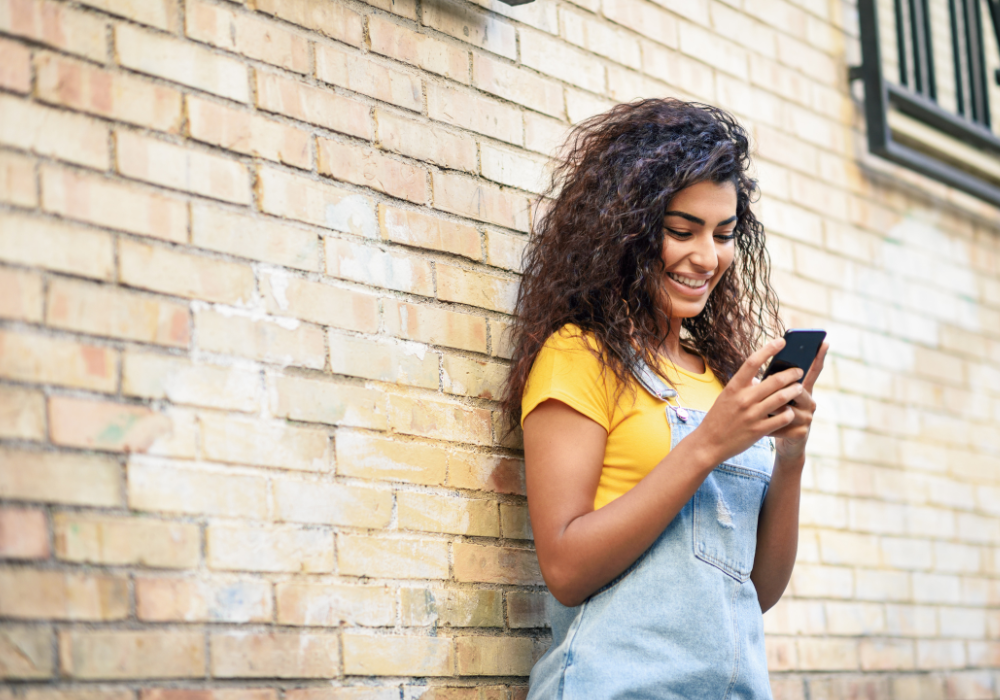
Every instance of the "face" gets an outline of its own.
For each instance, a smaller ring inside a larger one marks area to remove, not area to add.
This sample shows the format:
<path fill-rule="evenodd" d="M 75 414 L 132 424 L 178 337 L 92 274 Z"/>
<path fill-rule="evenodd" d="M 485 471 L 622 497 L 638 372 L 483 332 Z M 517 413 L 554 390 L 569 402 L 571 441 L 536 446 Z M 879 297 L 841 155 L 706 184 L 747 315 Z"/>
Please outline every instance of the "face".
<path fill-rule="evenodd" d="M 664 221 L 664 236 L 662 256 L 666 271 L 664 288 L 669 298 L 672 318 L 682 319 L 697 316 L 703 309 L 712 291 L 734 259 L 737 198 L 735 184 L 731 182 L 717 183 L 703 181 L 681 190 L 671 199 Z"/>

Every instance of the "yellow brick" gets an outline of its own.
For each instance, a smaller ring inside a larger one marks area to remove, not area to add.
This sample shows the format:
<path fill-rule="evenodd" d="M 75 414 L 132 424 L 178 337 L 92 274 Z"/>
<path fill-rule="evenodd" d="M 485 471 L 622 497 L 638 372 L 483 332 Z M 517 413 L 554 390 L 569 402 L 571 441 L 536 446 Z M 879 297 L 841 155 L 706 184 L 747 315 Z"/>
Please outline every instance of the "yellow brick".
<path fill-rule="evenodd" d="M 0 202 L 26 207 L 36 207 L 38 202 L 34 162 L 31 158 L 25 157 L 8 151 L 0 151 Z M 0 44 L 0 51 L 4 50 Z"/>
<path fill-rule="evenodd" d="M 543 34 L 529 30 L 521 30 L 522 55 L 521 60 L 524 65 L 561 80 L 571 83 L 594 93 L 603 94 L 605 90 L 605 82 L 604 67 L 598 58 L 591 54 L 569 48 L 564 44 Z"/>
<path fill-rule="evenodd" d="M 435 208 L 440 210 L 505 227 L 527 232 L 530 226 L 529 217 L 530 204 L 526 196 L 463 175 L 442 172 L 432 175 Z"/>
<path fill-rule="evenodd" d="M 516 300 L 518 281 L 443 264 L 436 265 L 438 298 L 445 300 L 507 313 L 511 313 Z"/>
<path fill-rule="evenodd" d="M 228 311 L 198 311 L 195 320 L 200 349 L 227 354 L 243 356 L 284 365 L 295 365 L 319 369 L 325 364 L 325 352 L 323 332 L 320 328 L 310 324 L 303 324 L 293 319 L 272 318 L 266 317 L 256 321 L 249 313 Z"/>
<path fill-rule="evenodd" d="M 395 432 L 458 442 L 486 445 L 492 444 L 491 423 L 490 413 L 485 409 L 471 407 L 463 404 L 442 402 L 391 395 L 389 399 L 388 420 Z"/>
<path fill-rule="evenodd" d="M 385 328 L 389 334 L 406 339 L 481 353 L 486 352 L 486 320 L 480 317 L 457 313 L 441 308 L 405 303 L 387 298 L 384 303 Z"/>
<path fill-rule="evenodd" d="M 0 331 L 0 376 L 19 381 L 60 385 L 105 392 L 115 392 L 117 385 L 118 352 L 108 348 L 77 343 L 71 340 L 32 334 Z"/>
<path fill-rule="evenodd" d="M 40 322 L 42 318 L 43 292 L 41 276 L 36 273 L 9 268 L 0 267 L 0 317 L 33 322 Z"/>
<path fill-rule="evenodd" d="M 486 238 L 487 263 L 493 266 L 517 272 L 521 272 L 523 268 L 522 264 L 524 252 L 528 243 L 527 238 L 495 231 L 487 231 Z"/>
<path fill-rule="evenodd" d="M 147 622 L 230 622 L 235 623 L 258 622 L 270 622 L 273 618 L 273 606 L 271 598 L 271 583 L 262 581 L 242 579 L 218 579 L 206 580 L 136 577 L 135 582 L 136 608 L 138 619 Z"/>
<path fill-rule="evenodd" d="M 473 54 L 473 85 L 481 90 L 558 118 L 565 117 L 565 109 L 562 87 L 556 82 L 544 79 L 531 72 L 519 69 L 481 54 Z"/>
<path fill-rule="evenodd" d="M 520 548 L 483 546 L 465 543 L 455 543 L 453 550 L 455 579 L 462 582 L 502 583 L 511 584 L 541 584 L 542 580 L 536 555 L 533 550 Z"/>
<path fill-rule="evenodd" d="M 118 121 L 122 121 L 160 131 L 178 132 L 181 124 L 181 95 L 177 91 L 125 74 L 105 71 L 83 62 L 46 53 L 36 59 L 37 96 L 43 101 Z"/>
<path fill-rule="evenodd" d="M 365 139 L 372 139 L 373 127 L 368 105 L 304 83 L 260 71 L 256 71 L 257 107 L 261 110 L 285 115 L 294 119 Z"/>
<path fill-rule="evenodd" d="M 100 631 L 66 630 L 59 633 L 60 672 L 65 677 L 83 680 L 105 679 L 170 678 L 203 678 L 205 666 L 205 638 L 202 632 L 162 631 Z"/>
<path fill-rule="evenodd" d="M 417 204 L 424 204 L 427 199 L 427 171 L 399 160 L 382 155 L 377 151 L 359 148 L 352 145 L 324 139 L 317 140 L 318 161 L 318 172 L 338 180 L 371 188 L 397 198 L 408 200 Z"/>
<path fill-rule="evenodd" d="M 305 471 L 326 471 L 331 469 L 329 437 L 326 431 L 290 425 L 282 421 L 265 421 L 205 413 L 199 417 L 201 428 L 204 454 L 208 459 L 227 463 L 250 464 Z"/>
<path fill-rule="evenodd" d="M 125 131 L 117 131 L 116 138 L 117 168 L 122 175 L 166 187 L 239 204 L 247 204 L 251 202 L 250 181 L 246 167 L 235 161 L 206 151 L 179 146 Z"/>
<path fill-rule="evenodd" d="M 121 504 L 120 486 L 121 470 L 116 460 L 104 457 L 68 453 L 64 454 L 53 452 L 32 452 L 17 450 L 0 450 L 0 496 L 9 499 L 65 504 L 113 507 Z"/>
<path fill-rule="evenodd" d="M 429 82 L 427 90 L 428 115 L 431 119 L 517 145 L 523 144 L 523 124 L 520 110 L 493 99 L 481 96 L 475 93 L 451 88 Z"/>
<path fill-rule="evenodd" d="M 2 507 L 0 511 L 0 555 L 7 559 L 17 560 L 48 559 L 50 555 L 48 519 L 44 510 L 33 508 Z"/>
<path fill-rule="evenodd" d="M 209 524 L 206 537 L 206 557 L 209 568 L 219 570 L 275 572 L 316 573 L 331 572 L 333 567 L 333 538 L 331 534 L 322 530 L 283 526 L 255 527 L 231 525 Z"/>
<path fill-rule="evenodd" d="M 13 439 L 36 440 L 42 440 L 45 436 L 45 406 L 43 394 L 39 391 L 10 386 L 2 386 L 0 390 L 0 437 Z"/>
<path fill-rule="evenodd" d="M 456 637 L 455 642 L 459 675 L 474 676 L 523 676 L 529 673 L 533 664 L 534 640 L 526 637 L 507 638 L 499 637 Z"/>
<path fill-rule="evenodd" d="M 433 274 L 430 262 L 410 254 L 350 241 L 327 237 L 325 243 L 326 271 L 328 275 L 369 285 L 402 291 L 429 297 L 433 296 Z"/>
<path fill-rule="evenodd" d="M 500 503 L 500 514 L 502 534 L 503 538 L 529 540 L 533 538 L 529 517 L 528 508 L 525 506 Z"/>
<path fill-rule="evenodd" d="M 549 626 L 546 610 L 546 594 L 533 592 L 519 591 L 512 591 L 507 594 L 507 610 L 509 623 L 512 628 L 540 628 Z"/>
<path fill-rule="evenodd" d="M 317 31 L 324 35 L 354 46 L 360 46 L 362 42 L 362 20 L 359 14 L 345 6 L 327 3 L 322 0 L 257 0 L 256 7 L 258 11 L 273 15 L 294 24 Z"/>
<path fill-rule="evenodd" d="M 808 598 L 826 598 L 849 599 L 854 595 L 854 579 L 852 569 L 845 567 L 821 566 L 809 564 L 799 564 L 793 573 L 791 584 L 791 589 L 797 597 Z"/>
<path fill-rule="evenodd" d="M 196 568 L 200 558 L 200 532 L 197 524 L 170 522 L 149 519 L 110 517 L 72 513 L 58 513 L 53 516 L 55 551 L 58 559 L 80 563 L 111 565 L 135 565 L 157 568 Z"/>
<path fill-rule="evenodd" d="M 103 280 L 111 279 L 114 265 L 113 240 L 109 234 L 51 219 L 19 214 L 2 214 L 0 221 L 0 259 L 22 265 L 37 267 Z"/>
<path fill-rule="evenodd" d="M 190 38 L 300 73 L 309 73 L 309 43 L 304 37 L 286 30 L 275 22 L 263 20 L 248 13 L 233 11 L 226 8 L 201 2 L 197 2 L 187 6 L 185 11 L 186 33 Z"/>
<path fill-rule="evenodd" d="M 384 397 L 381 392 L 352 385 L 296 376 L 274 376 L 270 382 L 269 388 L 271 411 L 273 415 L 293 420 L 385 430 L 387 426 Z"/>
<path fill-rule="evenodd" d="M 503 623 L 501 591 L 477 589 L 420 589 L 402 588 L 401 595 L 403 624 L 407 626 L 422 626 L 439 625 L 455 627 L 500 627 Z"/>
<path fill-rule="evenodd" d="M 496 502 L 479 499 L 466 499 L 450 496 L 411 492 L 397 492 L 397 511 L 398 525 L 400 529 L 434 532 L 472 536 L 499 537 L 500 529 Z"/>
<path fill-rule="evenodd" d="M 554 119 L 530 112 L 526 112 L 524 120 L 525 126 L 525 140 L 524 144 L 526 149 L 548 156 L 555 155 L 564 144 L 569 126 L 566 122 Z"/>
<path fill-rule="evenodd" d="M 521 495 L 525 494 L 524 475 L 524 465 L 520 459 L 502 456 L 470 452 L 455 452 L 449 456 L 449 469 L 448 486 L 477 490 L 483 490 Z"/>
<path fill-rule="evenodd" d="M 375 62 L 370 55 L 346 52 L 320 43 L 316 48 L 316 75 L 321 81 L 357 92 L 415 111 L 421 111 L 423 106 L 421 84 L 419 78 Z"/>
<path fill-rule="evenodd" d="M 342 534 L 337 534 L 337 552 L 338 572 L 344 576 L 397 578 L 442 579 L 448 577 L 448 550 L 446 541 L 436 541 L 362 536 Z"/>
<path fill-rule="evenodd" d="M 412 675 L 432 677 L 437 676 L 451 676 L 454 672 L 454 654 L 451 640 L 446 638 L 401 636 L 372 636 L 346 632 L 343 636 L 344 670 L 347 675 L 374 676 L 391 676 Z"/>
<path fill-rule="evenodd" d="M 264 519 L 268 514 L 267 497 L 268 487 L 265 479 L 261 476 L 233 474 L 229 467 L 212 467 L 188 463 L 177 463 L 141 456 L 131 456 L 127 468 L 128 494 L 128 505 L 133 510 L 153 512 L 183 513 Z"/>
<path fill-rule="evenodd" d="M 336 447 L 337 473 L 341 475 L 380 480 L 396 480 L 424 484 L 441 484 L 445 478 L 448 456 L 444 449 L 421 443 L 388 440 L 363 433 L 339 431 L 335 441 Z"/>
<path fill-rule="evenodd" d="M 310 523 L 328 525 L 339 525 L 368 528 L 383 528 L 388 526 L 392 515 L 392 492 L 367 487 L 324 482 L 284 479 L 274 479 L 272 483 L 275 519 L 282 522 Z"/>
<path fill-rule="evenodd" d="M 129 613 L 129 599 L 127 578 L 120 576 L 90 575 L 24 568 L 0 570 L 0 612 L 3 616 L 24 619 L 39 619 L 85 621 L 95 621 L 124 619 Z"/>
<path fill-rule="evenodd" d="M 269 168 L 260 168 L 258 175 L 258 194 L 262 211 L 270 214 L 368 238 L 377 238 L 378 226 L 372 201 L 366 196 L 334 187 L 317 181 L 295 176 Z"/>
<path fill-rule="evenodd" d="M 658 43 L 674 48 L 678 47 L 678 20 L 675 16 L 652 4 L 630 0 L 606 0 L 602 7 L 603 14 L 611 21 L 644 35 Z M 739 36 L 729 36 L 733 40 L 742 41 Z"/>
<path fill-rule="evenodd" d="M 188 127 L 192 138 L 244 154 L 256 156 L 302 168 L 309 168 L 312 160 L 311 137 L 307 132 L 239 110 L 194 97 L 188 97 Z"/>
<path fill-rule="evenodd" d="M 124 359 L 122 373 L 122 391 L 125 395 L 168 400 L 172 403 L 251 412 L 259 409 L 261 394 L 260 373 L 256 370 L 235 366 L 217 366 L 193 363 L 185 359 L 128 350 Z"/>
<path fill-rule="evenodd" d="M 131 286 L 204 301 L 238 305 L 245 305 L 254 298 L 254 275 L 250 266 L 176 252 L 172 249 L 122 239 L 118 247 L 119 281 Z"/>
<path fill-rule="evenodd" d="M 0 679 L 9 680 L 23 680 L 52 678 L 55 668 L 52 634 L 48 627 L 31 627 L 16 625 L 2 625 L 0 629 Z"/>
<path fill-rule="evenodd" d="M 332 332 L 329 334 L 330 362 L 333 373 L 433 389 L 437 389 L 439 382 L 439 355 L 418 344 L 374 342 Z"/>
<path fill-rule="evenodd" d="M 385 17 L 374 15 L 369 18 L 369 33 L 372 51 L 419 67 L 426 70 L 466 84 L 469 84 L 469 54 L 468 50 L 413 31 L 395 23 Z"/>
<path fill-rule="evenodd" d="M 858 647 L 858 642 L 851 640 L 808 638 L 797 640 L 798 656 L 801 670 L 820 671 L 838 671 L 855 670 L 859 668 Z"/>
<path fill-rule="evenodd" d="M 101 177 L 49 166 L 42 166 L 42 207 L 49 212 L 104 227 L 180 243 L 187 240 L 188 214 L 186 203 L 129 183 L 117 182 Z"/>
<path fill-rule="evenodd" d="M 319 268 L 319 241 L 317 233 L 264 217 L 256 218 L 206 205 L 194 204 L 191 209 L 192 217 L 192 243 L 196 246 L 251 259 L 299 269 L 315 271 Z"/>
<path fill-rule="evenodd" d="M 211 635 L 211 675 L 216 678 L 329 678 L 337 675 L 339 663 L 338 635 L 321 633 L 274 632 L 270 633 L 222 632 Z"/>
<path fill-rule="evenodd" d="M 216 54 L 193 43 L 142 30 L 127 24 L 118 24 L 115 30 L 115 53 L 121 65 L 141 73 L 148 74 L 241 102 L 249 102 L 250 90 L 246 66 L 236 60 Z"/>
<path fill-rule="evenodd" d="M 280 271 L 262 274 L 261 287 L 268 312 L 276 315 L 291 316 L 303 320 L 344 329 L 362 332 L 373 333 L 378 330 L 378 300 L 376 296 L 348 289 L 310 281 Z"/>
<path fill-rule="evenodd" d="M 86 5 L 145 24 L 165 30 L 172 31 L 177 29 L 178 1 L 173 0 L 82 0 L 82 4 Z"/>
<path fill-rule="evenodd" d="M 107 60 L 107 26 L 104 20 L 90 13 L 45 0 L 3 0 L 0 4 L 0 30 L 100 62 Z"/>
<path fill-rule="evenodd" d="M 174 430 L 173 422 L 167 414 L 155 412 L 142 406 L 67 397 L 49 397 L 48 416 L 52 443 L 66 446 L 113 451 L 142 452 L 153 450 L 154 446 L 170 439 Z"/>
<path fill-rule="evenodd" d="M 470 6 L 449 2 L 444 2 L 438 5 L 430 6 L 423 12 L 422 20 L 423 24 L 472 45 L 503 56 L 510 59 L 516 59 L 516 32 L 513 25 Z"/>
<path fill-rule="evenodd" d="M 445 168 L 461 170 L 472 173 L 477 171 L 476 141 L 469 133 L 447 131 L 440 123 L 418 121 L 376 108 L 376 121 L 378 133 L 378 142 L 381 148 L 435 164 Z"/>
<path fill-rule="evenodd" d="M 276 585 L 277 622 L 284 625 L 336 627 L 341 624 L 373 626 L 392 626 L 395 621 L 395 593 L 386 587 L 372 586 L 354 586 L 330 584 L 318 584 L 290 581 L 280 583 Z"/>

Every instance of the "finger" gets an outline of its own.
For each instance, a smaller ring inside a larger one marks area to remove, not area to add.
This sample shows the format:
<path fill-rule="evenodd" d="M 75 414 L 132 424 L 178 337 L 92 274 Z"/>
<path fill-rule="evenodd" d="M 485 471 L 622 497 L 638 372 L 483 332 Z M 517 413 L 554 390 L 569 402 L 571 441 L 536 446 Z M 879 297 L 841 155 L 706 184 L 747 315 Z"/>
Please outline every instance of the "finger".
<path fill-rule="evenodd" d="M 747 386 L 751 385 L 751 380 L 757 376 L 764 363 L 775 355 L 784 347 L 785 343 L 784 338 L 779 338 L 770 341 L 747 358 L 746 360 L 730 381 L 730 383 L 735 383 L 739 386 Z"/>
<path fill-rule="evenodd" d="M 763 401 L 767 397 L 787 386 L 797 383 L 803 374 L 802 370 L 796 367 L 792 367 L 770 376 L 759 384 L 753 387 L 752 399 L 757 402 Z"/>
<path fill-rule="evenodd" d="M 830 343 L 824 342 L 821 346 L 819 351 L 813 361 L 803 382 L 810 394 L 825 364 L 825 359 Z"/>
<path fill-rule="evenodd" d="M 791 385 L 783 388 L 775 392 L 761 401 L 759 405 L 763 415 L 773 415 L 792 400 L 797 398 L 803 393 L 803 389 L 801 385 L 796 382 Z"/>
<path fill-rule="evenodd" d="M 793 408 L 789 407 L 764 420 L 761 425 L 762 430 L 764 430 L 766 435 L 771 435 L 791 425 L 795 417 Z"/>

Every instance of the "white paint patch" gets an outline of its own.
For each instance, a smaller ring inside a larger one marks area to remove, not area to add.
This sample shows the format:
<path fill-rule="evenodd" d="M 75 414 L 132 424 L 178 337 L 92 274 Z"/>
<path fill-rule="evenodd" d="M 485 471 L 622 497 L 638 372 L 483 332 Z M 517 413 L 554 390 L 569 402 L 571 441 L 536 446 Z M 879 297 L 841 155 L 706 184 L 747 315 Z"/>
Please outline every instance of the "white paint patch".
<path fill-rule="evenodd" d="M 284 317 L 269 316 L 264 310 L 258 308 L 252 309 L 239 308 L 230 306 L 206 304 L 202 302 L 197 302 L 200 306 L 194 310 L 210 310 L 223 316 L 230 318 L 236 317 L 245 318 L 255 322 L 260 321 L 272 323 L 288 330 L 294 330 L 299 327 L 300 323 L 297 319 Z M 195 308 L 195 302 L 191 305 Z"/>
<path fill-rule="evenodd" d="M 282 272 L 272 272 L 270 275 L 270 285 L 273 296 L 280 309 L 287 310 L 289 303 L 286 294 L 289 283 L 289 276 Z"/>
<path fill-rule="evenodd" d="M 378 224 L 374 213 L 367 199 L 360 195 L 350 195 L 341 199 L 339 203 L 327 205 L 325 215 L 327 226 L 332 229 L 355 234 L 368 238 L 377 238 Z"/>
<path fill-rule="evenodd" d="M 421 361 L 425 358 L 427 349 L 425 345 L 418 343 L 404 341 L 399 344 L 404 355 L 418 357 Z"/>

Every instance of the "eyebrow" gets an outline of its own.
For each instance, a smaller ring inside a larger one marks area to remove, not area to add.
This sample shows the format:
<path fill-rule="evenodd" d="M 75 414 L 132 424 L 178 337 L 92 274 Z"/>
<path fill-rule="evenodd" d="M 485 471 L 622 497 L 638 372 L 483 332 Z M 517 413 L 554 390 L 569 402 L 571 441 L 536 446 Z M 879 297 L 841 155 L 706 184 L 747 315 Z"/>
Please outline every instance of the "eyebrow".
<path fill-rule="evenodd" d="M 668 211 L 664 216 L 677 216 L 697 224 L 704 226 L 705 222 L 703 219 L 682 211 Z M 737 220 L 737 216 L 735 215 L 727 219 L 718 223 L 717 226 L 720 226 L 735 222 Z"/>

